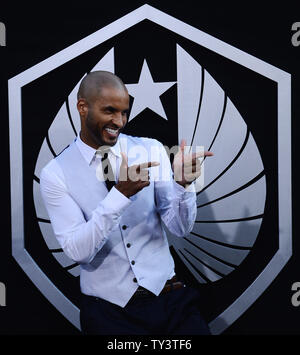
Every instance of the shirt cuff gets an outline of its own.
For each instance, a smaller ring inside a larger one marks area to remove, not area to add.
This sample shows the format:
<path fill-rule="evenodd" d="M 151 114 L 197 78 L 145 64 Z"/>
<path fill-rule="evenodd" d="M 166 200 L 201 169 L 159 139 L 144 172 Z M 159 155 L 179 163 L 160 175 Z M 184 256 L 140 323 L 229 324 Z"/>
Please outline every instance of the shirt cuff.
<path fill-rule="evenodd" d="M 195 183 L 193 182 L 187 186 L 185 187 L 184 187 L 176 182 L 177 181 L 173 180 L 176 193 L 180 194 L 181 195 L 186 193 L 190 193 L 190 192 L 194 193 L 196 192 L 195 187 Z"/>
<path fill-rule="evenodd" d="M 124 195 L 117 189 L 113 186 L 112 188 L 107 195 L 103 201 L 102 199 L 102 205 L 103 205 L 113 213 L 118 213 L 116 214 L 121 215 L 124 210 L 132 203 L 132 201 Z"/>

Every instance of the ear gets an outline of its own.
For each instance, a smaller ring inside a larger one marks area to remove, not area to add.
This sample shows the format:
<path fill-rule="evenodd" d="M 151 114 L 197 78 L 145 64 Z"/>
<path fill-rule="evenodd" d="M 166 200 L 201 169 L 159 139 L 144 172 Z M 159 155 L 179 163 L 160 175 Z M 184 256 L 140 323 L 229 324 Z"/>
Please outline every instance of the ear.
<path fill-rule="evenodd" d="M 78 100 L 77 104 L 77 108 L 79 113 L 81 117 L 86 117 L 86 116 L 88 112 L 88 104 L 86 100 L 87 99 L 82 98 Z"/>

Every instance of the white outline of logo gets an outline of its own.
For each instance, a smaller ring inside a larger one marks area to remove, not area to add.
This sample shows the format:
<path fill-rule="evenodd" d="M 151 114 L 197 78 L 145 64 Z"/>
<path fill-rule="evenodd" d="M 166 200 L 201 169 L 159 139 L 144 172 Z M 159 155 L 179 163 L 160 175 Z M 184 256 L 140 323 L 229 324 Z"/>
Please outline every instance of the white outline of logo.
<path fill-rule="evenodd" d="M 149 5 L 145 4 L 133 11 L 36 65 L 15 76 L 8 81 L 9 99 L 10 168 L 11 202 L 12 255 L 35 285 L 41 292 L 73 325 L 80 329 L 79 314 L 78 308 L 64 296 L 42 271 L 25 248 L 24 239 L 23 183 L 22 134 L 22 108 L 21 91 L 22 87 L 91 49 L 140 22 L 147 19 L 200 45 L 277 83 L 278 108 L 278 184 L 279 248 L 270 261 L 254 281 L 235 301 L 209 324 L 213 334 L 220 334 L 247 310 L 267 288 L 283 268 L 292 255 L 292 218 L 291 195 L 291 75 L 284 71 L 203 32 Z"/>

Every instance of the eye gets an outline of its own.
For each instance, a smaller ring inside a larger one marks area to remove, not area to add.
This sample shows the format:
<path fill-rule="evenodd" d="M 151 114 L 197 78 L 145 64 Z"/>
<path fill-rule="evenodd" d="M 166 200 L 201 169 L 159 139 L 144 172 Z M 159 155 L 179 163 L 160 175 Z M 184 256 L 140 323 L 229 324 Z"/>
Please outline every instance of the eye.
<path fill-rule="evenodd" d="M 114 108 L 110 106 L 109 106 L 105 108 L 105 113 L 111 114 L 115 112 L 116 111 L 115 108 Z"/>

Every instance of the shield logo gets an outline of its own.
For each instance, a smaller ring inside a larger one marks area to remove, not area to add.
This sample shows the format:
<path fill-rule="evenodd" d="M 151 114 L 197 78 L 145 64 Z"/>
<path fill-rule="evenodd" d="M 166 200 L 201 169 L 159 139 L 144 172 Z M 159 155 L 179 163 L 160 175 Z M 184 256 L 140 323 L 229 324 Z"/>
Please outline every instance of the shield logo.
<path fill-rule="evenodd" d="M 125 16 L 9 80 L 12 248 L 13 256 L 32 281 L 49 301 L 76 327 L 80 329 L 78 301 L 75 296 L 78 290 L 79 266 L 68 259 L 55 239 L 47 212 L 42 202 L 39 187 L 39 176 L 42 168 L 74 139 L 80 129 L 79 115 L 76 111 L 76 95 L 80 81 L 87 72 L 94 70 L 107 70 L 115 73 L 124 80 L 131 98 L 131 108 L 125 133 L 156 138 L 169 147 L 176 145 L 183 137 L 192 148 L 200 145 L 214 152 L 214 159 L 205 159 L 204 187 L 197 192 L 197 218 L 193 229 L 189 235 L 180 239 L 168 234 L 170 246 L 174 255 L 200 289 L 209 306 L 206 314 L 212 334 L 220 334 L 246 311 L 265 290 L 278 274 L 292 255 L 291 208 L 291 164 L 290 109 L 290 74 L 283 71 L 207 34 L 148 5 L 144 5 Z M 39 134 L 34 143 L 25 126 L 29 119 L 36 120 Z M 40 103 L 33 115 L 29 108 L 32 95 L 38 95 Z M 57 88 L 54 93 L 48 91 L 49 86 Z"/>

